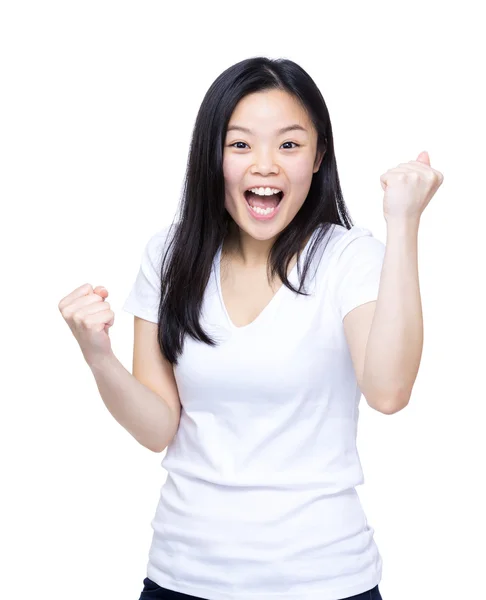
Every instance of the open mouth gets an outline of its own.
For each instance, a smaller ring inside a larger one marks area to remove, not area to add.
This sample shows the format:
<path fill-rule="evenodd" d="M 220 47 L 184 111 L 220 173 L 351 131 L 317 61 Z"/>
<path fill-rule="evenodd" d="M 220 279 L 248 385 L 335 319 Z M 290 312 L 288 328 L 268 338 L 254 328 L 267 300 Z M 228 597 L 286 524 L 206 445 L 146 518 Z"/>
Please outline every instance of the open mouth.
<path fill-rule="evenodd" d="M 253 216 L 259 220 L 266 220 L 271 218 L 278 213 L 280 204 L 284 194 L 283 192 L 274 193 L 267 195 L 260 195 L 248 190 L 244 192 L 244 194 L 248 207 Z"/>
<path fill-rule="evenodd" d="M 277 194 L 265 195 L 260 195 L 250 191 L 251 190 L 246 190 L 244 194 L 246 200 L 250 206 L 255 207 L 259 207 L 264 208 L 277 206 L 283 198 L 284 194 L 283 192 L 278 192 Z"/>

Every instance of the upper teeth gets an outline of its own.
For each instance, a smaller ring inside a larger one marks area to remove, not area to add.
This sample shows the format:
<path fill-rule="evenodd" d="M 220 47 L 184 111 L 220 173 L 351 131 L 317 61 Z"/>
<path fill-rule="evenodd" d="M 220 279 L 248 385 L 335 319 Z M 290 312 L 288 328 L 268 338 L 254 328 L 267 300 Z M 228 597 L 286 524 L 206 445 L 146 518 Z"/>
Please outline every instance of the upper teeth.
<path fill-rule="evenodd" d="M 259 195 L 269 195 L 276 194 L 281 192 L 281 190 L 273 188 L 267 187 L 262 187 L 258 188 L 251 188 L 249 191 Z"/>

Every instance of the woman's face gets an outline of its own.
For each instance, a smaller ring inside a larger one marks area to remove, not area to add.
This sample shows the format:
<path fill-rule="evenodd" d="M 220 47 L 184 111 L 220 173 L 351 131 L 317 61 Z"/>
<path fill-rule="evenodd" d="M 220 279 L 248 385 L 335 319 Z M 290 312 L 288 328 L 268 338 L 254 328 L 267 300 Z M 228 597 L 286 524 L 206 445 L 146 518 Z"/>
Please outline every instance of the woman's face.
<path fill-rule="evenodd" d="M 223 155 L 223 167 L 225 183 L 225 207 L 241 230 L 255 239 L 268 240 L 278 235 L 292 220 L 306 199 L 314 173 L 318 171 L 323 155 L 316 158 L 317 133 L 305 110 L 289 93 L 279 90 L 271 90 L 247 95 L 237 104 L 228 124 Z M 244 194 L 249 188 L 268 187 L 280 190 L 285 193 L 275 212 L 262 219 L 254 215 Z M 283 132 L 278 131 L 294 125 L 301 127 Z"/>

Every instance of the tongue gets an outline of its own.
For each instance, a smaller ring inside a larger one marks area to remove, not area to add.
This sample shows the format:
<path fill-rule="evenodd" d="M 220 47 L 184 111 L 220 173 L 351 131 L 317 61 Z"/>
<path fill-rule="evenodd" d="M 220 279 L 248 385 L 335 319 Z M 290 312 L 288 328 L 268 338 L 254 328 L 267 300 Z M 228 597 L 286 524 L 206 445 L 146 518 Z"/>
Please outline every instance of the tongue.
<path fill-rule="evenodd" d="M 256 194 L 252 192 L 247 192 L 245 195 L 248 202 L 252 207 L 269 208 L 273 208 L 277 206 L 279 202 L 279 197 L 276 193 L 268 196 L 261 196 Z"/>

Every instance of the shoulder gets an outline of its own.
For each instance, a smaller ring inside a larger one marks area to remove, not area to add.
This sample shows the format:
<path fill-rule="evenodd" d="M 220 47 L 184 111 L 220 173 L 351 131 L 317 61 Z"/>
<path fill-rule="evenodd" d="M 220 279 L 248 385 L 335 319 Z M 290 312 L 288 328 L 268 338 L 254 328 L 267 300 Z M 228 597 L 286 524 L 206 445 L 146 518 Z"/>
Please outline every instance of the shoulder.
<path fill-rule="evenodd" d="M 353 254 L 360 254 L 362 251 L 367 252 L 367 248 L 384 249 L 384 244 L 374 236 L 370 229 L 358 225 L 354 225 L 349 229 L 342 225 L 334 223 L 325 228 L 325 234 L 317 233 L 317 246 L 313 252 L 313 258 L 319 265 L 323 259 L 325 265 L 332 265 L 340 260 L 341 262 Z"/>
<path fill-rule="evenodd" d="M 355 225 L 349 229 L 341 225 L 336 225 L 330 244 L 330 252 L 334 258 L 338 258 L 345 250 L 349 254 L 351 249 L 359 253 L 364 247 L 377 247 L 384 246 L 383 242 L 373 234 L 370 229 L 359 225 Z"/>
<path fill-rule="evenodd" d="M 378 263 L 383 259 L 385 251 L 385 243 L 373 234 L 370 229 L 359 225 L 355 225 L 349 229 L 341 225 L 336 225 L 327 246 L 328 256 L 328 263 L 334 273 L 339 272 L 340 276 L 345 271 L 351 268 L 360 270 L 365 265 Z"/>
<path fill-rule="evenodd" d="M 174 223 L 169 225 L 165 225 L 152 233 L 146 243 L 144 255 L 145 259 L 150 261 L 155 264 L 160 262 L 165 252 L 169 248 L 169 244 L 173 236 L 175 229 Z"/>
<path fill-rule="evenodd" d="M 175 230 L 175 224 L 168 224 L 170 225 L 165 225 L 161 228 L 154 231 L 149 239 L 148 243 L 152 246 L 157 247 L 157 246 L 161 247 L 165 245 L 168 240 L 172 237 Z"/>

